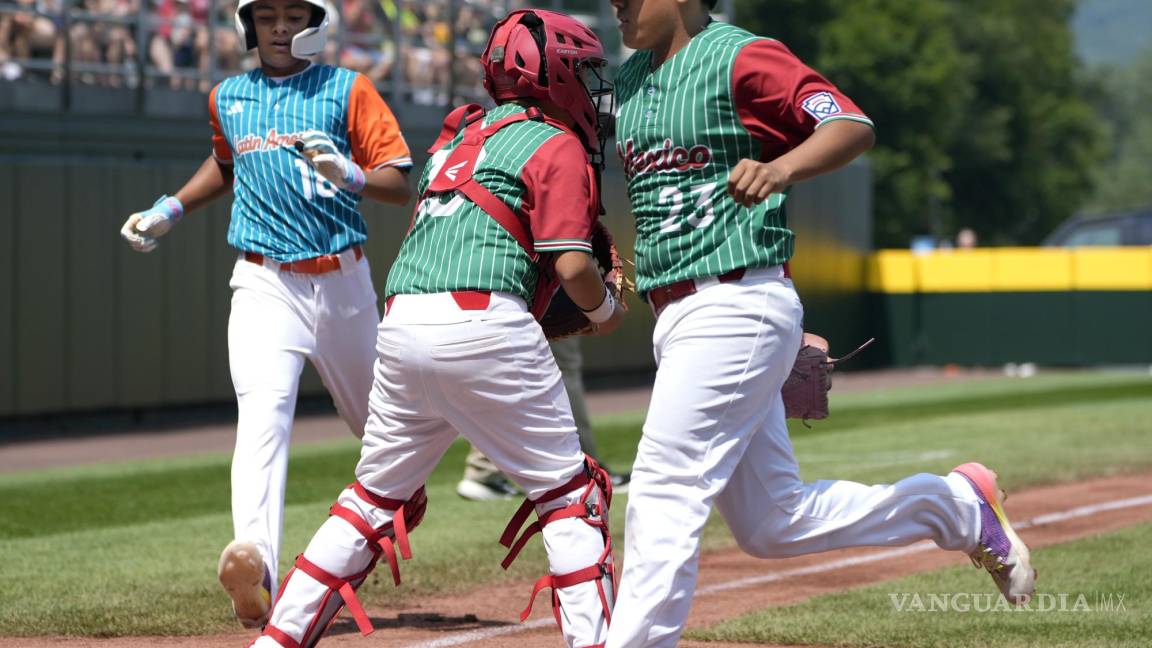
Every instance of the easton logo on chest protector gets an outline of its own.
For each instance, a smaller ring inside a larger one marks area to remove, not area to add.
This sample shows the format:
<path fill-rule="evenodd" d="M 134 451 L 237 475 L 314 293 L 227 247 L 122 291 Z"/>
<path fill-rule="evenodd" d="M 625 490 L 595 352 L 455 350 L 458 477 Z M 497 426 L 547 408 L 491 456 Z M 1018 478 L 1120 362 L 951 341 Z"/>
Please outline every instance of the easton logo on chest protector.
<path fill-rule="evenodd" d="M 665 139 L 661 147 L 642 151 L 636 151 L 634 141 L 630 138 L 623 143 L 617 143 L 617 151 L 623 162 L 625 173 L 629 178 L 649 173 L 665 173 L 705 168 L 711 163 L 713 155 L 711 149 L 704 145 L 695 145 L 691 147 L 675 146 L 670 138 Z"/>
<path fill-rule="evenodd" d="M 456 181 L 457 175 L 463 167 L 469 164 L 469 160 L 465 160 L 454 165 L 446 169 L 443 173 L 450 181 Z"/>

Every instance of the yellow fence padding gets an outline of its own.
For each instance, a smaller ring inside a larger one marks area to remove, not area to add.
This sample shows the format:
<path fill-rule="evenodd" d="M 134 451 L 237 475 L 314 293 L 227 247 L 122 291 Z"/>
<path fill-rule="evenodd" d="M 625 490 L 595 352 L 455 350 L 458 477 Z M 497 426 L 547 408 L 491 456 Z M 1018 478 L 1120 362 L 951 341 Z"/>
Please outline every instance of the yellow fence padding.
<path fill-rule="evenodd" d="M 1073 253 L 1074 274 L 1073 289 L 1078 290 L 1152 290 L 1152 247 L 1146 248 L 1081 248 Z"/>
<path fill-rule="evenodd" d="M 866 284 L 870 292 L 881 293 L 913 293 L 917 291 L 915 262 L 911 254 L 902 250 L 880 250 L 870 255 L 865 265 L 866 269 Z"/>
<path fill-rule="evenodd" d="M 1129 291 L 1152 290 L 1152 247 L 1123 247 L 1119 248 L 985 248 L 969 250 L 945 250 L 926 253 L 915 253 L 905 250 L 882 250 L 872 254 L 867 263 L 867 284 L 870 291 L 880 293 L 1019 292 L 1088 291 Z"/>
<path fill-rule="evenodd" d="M 995 261 L 993 252 L 989 249 L 965 250 L 946 253 L 919 254 L 914 256 L 917 273 L 917 285 L 920 292 L 987 292 L 994 289 Z"/>
<path fill-rule="evenodd" d="M 1072 289 L 1074 265 L 1069 251 L 1057 248 L 998 248 L 993 250 L 995 265 L 994 291 L 1014 292 L 1068 291 Z"/>

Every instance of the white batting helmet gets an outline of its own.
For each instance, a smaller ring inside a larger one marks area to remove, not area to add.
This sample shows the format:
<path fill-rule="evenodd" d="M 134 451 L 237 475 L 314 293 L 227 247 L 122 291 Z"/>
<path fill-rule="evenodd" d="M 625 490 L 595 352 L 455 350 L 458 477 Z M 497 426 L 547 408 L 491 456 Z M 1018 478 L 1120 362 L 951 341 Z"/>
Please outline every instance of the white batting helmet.
<path fill-rule="evenodd" d="M 293 37 L 290 50 L 293 56 L 301 59 L 315 56 L 323 52 L 326 43 L 329 20 L 328 11 L 324 0 L 302 0 L 315 8 L 308 27 Z M 251 15 L 253 6 L 258 0 L 239 0 L 235 17 L 236 28 L 247 51 L 257 47 L 256 35 Z"/>

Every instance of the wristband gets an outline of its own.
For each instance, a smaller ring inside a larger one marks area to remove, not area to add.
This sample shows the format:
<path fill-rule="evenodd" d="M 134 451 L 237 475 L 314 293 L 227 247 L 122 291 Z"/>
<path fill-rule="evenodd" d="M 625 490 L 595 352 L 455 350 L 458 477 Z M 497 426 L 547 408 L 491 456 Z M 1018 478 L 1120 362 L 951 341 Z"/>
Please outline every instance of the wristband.
<path fill-rule="evenodd" d="M 183 217 L 184 211 L 184 207 L 180 200 L 173 196 L 162 195 L 154 204 L 154 208 L 161 207 L 167 214 L 172 221 L 178 221 Z"/>
<path fill-rule="evenodd" d="M 348 168 L 348 173 L 345 177 L 345 190 L 355 193 L 361 193 L 366 183 L 366 175 L 363 169 L 357 164 L 351 160 L 347 160 Z"/>
<path fill-rule="evenodd" d="M 582 307 L 581 310 L 590 321 L 597 324 L 602 323 L 610 319 L 615 311 L 615 300 L 606 285 L 604 298 L 600 304 L 595 308 L 591 310 L 584 310 Z"/>

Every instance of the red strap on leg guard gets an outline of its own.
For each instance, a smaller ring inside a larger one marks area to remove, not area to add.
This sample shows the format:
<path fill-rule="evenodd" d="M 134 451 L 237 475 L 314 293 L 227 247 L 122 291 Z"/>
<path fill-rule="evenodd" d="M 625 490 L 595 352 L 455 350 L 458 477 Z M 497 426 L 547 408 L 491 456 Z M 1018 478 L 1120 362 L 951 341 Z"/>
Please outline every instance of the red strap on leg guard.
<path fill-rule="evenodd" d="M 548 492 L 535 500 L 526 498 L 506 527 L 500 539 L 500 544 L 512 549 L 501 565 L 506 569 L 511 564 L 529 538 L 542 529 L 543 525 L 555 520 L 571 517 L 585 516 L 591 513 L 583 504 L 575 504 L 541 515 L 539 520 L 528 526 L 517 541 L 516 536 L 537 504 L 555 499 L 587 485 L 592 479 L 587 470 L 583 470 L 563 485 Z M 570 511 L 574 514 L 560 516 L 558 512 Z"/>
<path fill-rule="evenodd" d="M 302 648 L 300 644 L 285 633 L 271 624 L 265 626 L 262 635 L 270 637 L 278 643 L 284 648 Z"/>
<path fill-rule="evenodd" d="M 525 522 L 534 509 L 535 503 L 530 499 L 526 498 L 512 518 L 503 533 L 500 539 L 500 543 L 507 547 L 511 547 L 515 539 L 517 534 L 523 526 Z"/>
<path fill-rule="evenodd" d="M 330 589 L 339 593 L 349 610 L 362 634 L 366 636 L 374 631 L 369 618 L 356 596 L 355 591 L 349 581 L 366 577 L 374 567 L 374 562 L 364 571 L 344 579 L 335 576 L 324 570 L 301 555 L 297 558 L 296 567 Z"/>
<path fill-rule="evenodd" d="M 549 511 L 541 515 L 539 519 L 528 526 L 514 544 L 501 564 L 506 570 L 515 559 L 531 537 L 542 530 L 545 525 L 557 520 L 580 517 L 588 517 L 599 512 L 598 507 L 581 503 L 577 503 Z"/>
<path fill-rule="evenodd" d="M 367 614 L 358 600 L 350 583 L 345 582 L 338 590 L 341 596 L 356 622 L 358 627 L 363 635 L 366 636 L 372 633 L 374 629 Z"/>
<path fill-rule="evenodd" d="M 386 538 L 381 540 L 378 546 L 382 549 L 391 572 L 395 586 L 399 586 L 401 582 L 397 555 L 392 543 Z"/>
<path fill-rule="evenodd" d="M 541 577 L 535 583 L 528 605 L 521 613 L 521 622 L 525 621 L 530 615 L 534 605 L 534 601 L 539 592 L 546 588 L 553 589 L 554 611 L 558 625 L 560 624 L 559 603 L 555 590 L 598 579 L 611 574 L 611 569 L 602 562 L 576 571 L 560 575 L 553 575 L 549 574 Z M 602 603 L 606 603 L 604 593 L 601 591 Z"/>
<path fill-rule="evenodd" d="M 354 527 L 369 543 L 369 548 L 378 556 L 383 553 L 389 565 L 395 585 L 399 586 L 401 582 L 397 557 L 391 538 L 383 534 L 385 530 L 374 529 L 356 512 L 336 503 L 330 510 L 332 515 L 339 517 Z"/>
<path fill-rule="evenodd" d="M 363 500 L 382 509 L 393 511 L 393 528 L 395 540 L 401 556 L 405 559 L 411 559 L 412 555 L 408 538 L 408 524 L 407 515 L 412 512 L 407 510 L 406 505 L 410 503 L 421 503 L 426 502 L 425 490 L 423 486 L 407 501 L 383 497 L 369 491 L 357 481 L 351 485 L 355 493 Z M 422 520 L 423 511 L 416 511 L 413 515 L 413 527 Z"/>

